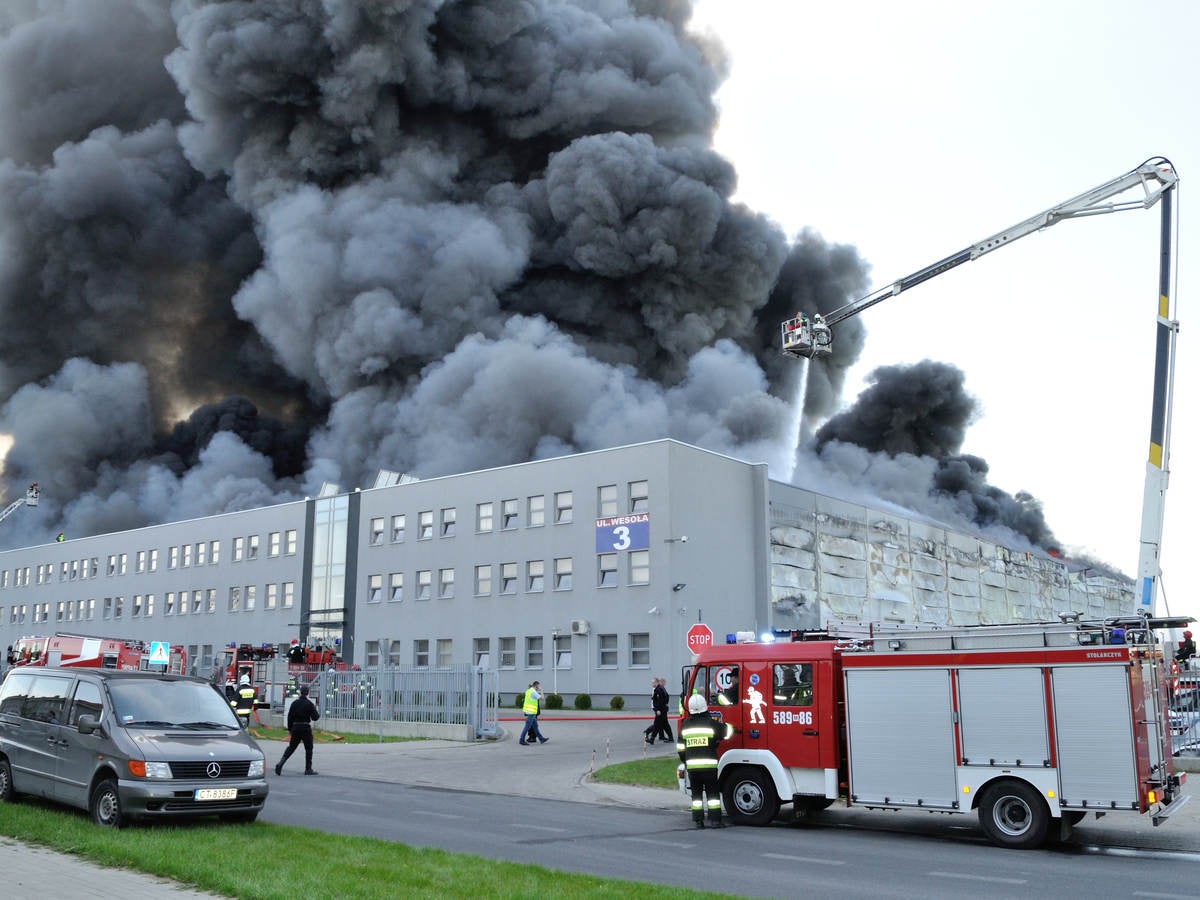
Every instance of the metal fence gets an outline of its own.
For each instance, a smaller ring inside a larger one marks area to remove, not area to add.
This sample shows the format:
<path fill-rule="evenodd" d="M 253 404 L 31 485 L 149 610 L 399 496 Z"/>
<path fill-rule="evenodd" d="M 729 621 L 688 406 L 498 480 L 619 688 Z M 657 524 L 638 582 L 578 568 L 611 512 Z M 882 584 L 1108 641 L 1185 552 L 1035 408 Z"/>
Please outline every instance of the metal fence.
<path fill-rule="evenodd" d="M 282 707 L 289 696 L 302 684 L 309 684 L 311 696 L 318 700 L 323 717 L 372 722 L 423 723 L 468 726 L 476 738 L 498 735 L 499 674 L 496 670 L 464 665 L 429 668 L 403 666 L 344 671 L 290 666 L 283 660 L 274 660 L 265 684 L 267 698 L 272 706 Z"/>

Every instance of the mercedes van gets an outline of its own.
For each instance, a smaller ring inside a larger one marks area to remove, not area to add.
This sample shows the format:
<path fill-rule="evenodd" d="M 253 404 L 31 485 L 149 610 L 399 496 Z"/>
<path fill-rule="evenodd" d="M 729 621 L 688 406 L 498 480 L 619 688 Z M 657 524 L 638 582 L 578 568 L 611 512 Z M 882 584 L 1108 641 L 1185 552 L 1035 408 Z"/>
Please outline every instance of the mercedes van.
<path fill-rule="evenodd" d="M 169 818 L 215 814 L 228 821 L 253 822 L 268 796 L 263 751 L 243 729 L 225 698 L 206 681 L 188 676 L 104 669 L 50 668 L 10 668 L 0 688 L 0 801 L 9 801 L 20 794 L 42 797 L 88 810 L 94 823 L 117 828 L 129 819 Z"/>

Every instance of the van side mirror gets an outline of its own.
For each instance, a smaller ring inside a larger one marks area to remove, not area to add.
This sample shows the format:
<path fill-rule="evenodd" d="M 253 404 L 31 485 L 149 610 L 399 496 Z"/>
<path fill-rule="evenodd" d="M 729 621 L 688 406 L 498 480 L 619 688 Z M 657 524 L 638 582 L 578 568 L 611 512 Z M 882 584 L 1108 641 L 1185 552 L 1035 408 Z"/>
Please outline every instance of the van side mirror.
<path fill-rule="evenodd" d="M 83 734 L 90 734 L 98 730 L 104 732 L 96 716 L 92 714 L 83 714 L 78 717 L 77 726 L 78 731 Z"/>

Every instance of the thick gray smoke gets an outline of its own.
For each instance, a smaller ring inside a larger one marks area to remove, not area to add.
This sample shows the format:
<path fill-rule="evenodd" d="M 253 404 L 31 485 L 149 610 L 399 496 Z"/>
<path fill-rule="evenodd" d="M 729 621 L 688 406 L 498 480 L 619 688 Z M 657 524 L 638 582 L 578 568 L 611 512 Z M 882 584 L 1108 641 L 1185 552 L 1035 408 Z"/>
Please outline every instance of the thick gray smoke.
<path fill-rule="evenodd" d="M 12 0 L 0 12 L 0 432 L 13 438 L 3 471 L 9 497 L 36 479 L 44 487 L 41 509 L 0 542 L 23 543 L 216 513 L 310 495 L 325 480 L 347 487 L 370 484 L 379 467 L 426 477 L 668 436 L 770 465 L 778 477 L 795 464 L 800 364 L 778 354 L 778 323 L 798 311 L 827 311 L 866 291 L 868 270 L 853 248 L 829 245 L 811 230 L 790 241 L 772 221 L 732 201 L 736 173 L 710 148 L 717 112 L 712 98 L 727 66 L 718 47 L 687 32 L 687 0 L 253 0 Z M 810 365 L 804 420 L 817 423 L 835 411 L 847 371 L 862 349 L 863 328 L 853 320 L 841 325 L 833 356 Z M 979 466 L 943 478 L 942 493 L 984 483 Z M 848 435 L 862 453 L 888 448 Z"/>

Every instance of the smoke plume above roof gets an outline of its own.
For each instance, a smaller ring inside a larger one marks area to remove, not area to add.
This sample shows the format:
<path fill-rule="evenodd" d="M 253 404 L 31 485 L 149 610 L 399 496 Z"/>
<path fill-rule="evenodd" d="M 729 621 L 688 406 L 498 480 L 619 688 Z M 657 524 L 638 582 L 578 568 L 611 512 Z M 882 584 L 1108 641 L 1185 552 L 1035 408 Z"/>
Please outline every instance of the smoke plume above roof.
<path fill-rule="evenodd" d="M 380 467 L 426 477 L 665 437 L 769 464 L 778 478 L 797 463 L 796 420 L 818 424 L 836 411 L 845 378 L 866 337 L 857 319 L 841 324 L 833 356 L 811 363 L 804 399 L 798 399 L 802 364 L 778 354 L 778 323 L 798 311 L 827 311 L 866 291 L 868 268 L 852 247 L 828 244 L 813 230 L 789 239 L 772 220 L 735 202 L 736 172 L 712 148 L 716 91 L 727 65 L 717 44 L 687 32 L 688 0 L 356 0 L 224 0 L 16 0 L 0 12 L 0 432 L 13 437 L 3 470 L 9 497 L 38 480 L 43 490 L 40 512 L 0 542 L 30 543 L 61 530 L 73 536 L 199 516 L 313 495 L 323 481 L 368 486 Z M 886 497 L 924 509 L 955 496 L 960 519 L 987 523 L 971 507 L 992 496 L 982 461 L 957 455 L 970 410 L 952 406 L 916 371 L 907 389 L 878 398 L 906 412 L 885 419 L 868 397 L 857 414 L 831 421 L 811 452 L 800 451 L 802 472 L 831 471 L 834 446 L 857 453 L 859 473 L 910 454 L 920 477 L 858 479 Z M 900 386 L 911 379 L 898 370 L 878 376 Z"/>

